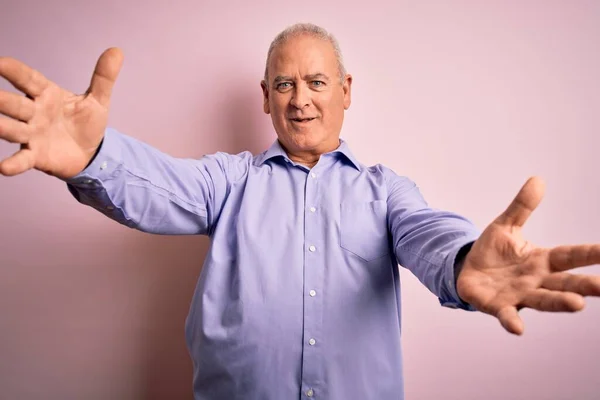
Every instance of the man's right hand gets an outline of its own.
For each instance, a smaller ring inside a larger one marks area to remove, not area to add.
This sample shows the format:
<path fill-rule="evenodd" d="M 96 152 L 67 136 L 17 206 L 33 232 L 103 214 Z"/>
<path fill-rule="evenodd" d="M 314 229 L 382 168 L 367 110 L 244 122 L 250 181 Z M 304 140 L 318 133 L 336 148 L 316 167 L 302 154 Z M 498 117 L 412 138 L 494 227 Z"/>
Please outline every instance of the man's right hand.
<path fill-rule="evenodd" d="M 123 54 L 118 48 L 110 48 L 101 55 L 96 65 L 89 89 L 83 95 L 77 95 L 61 88 L 46 78 L 39 72 L 13 58 L 0 57 L 0 74 L 27 97 L 0 90 L 0 113 L 10 118 L 0 117 L 0 140 L 20 144 L 20 150 L 11 156 L 0 161 L 0 175 L 13 176 L 34 168 L 62 179 L 68 179 L 80 173 L 88 164 L 102 141 L 107 124 L 111 92 L 123 62 Z"/>

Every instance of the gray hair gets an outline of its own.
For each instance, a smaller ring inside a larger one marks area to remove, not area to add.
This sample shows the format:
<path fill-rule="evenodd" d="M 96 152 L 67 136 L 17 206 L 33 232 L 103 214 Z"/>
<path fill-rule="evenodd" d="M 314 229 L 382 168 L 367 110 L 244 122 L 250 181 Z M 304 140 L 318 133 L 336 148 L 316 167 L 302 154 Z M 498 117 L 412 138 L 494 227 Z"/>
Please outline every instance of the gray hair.
<path fill-rule="evenodd" d="M 333 35 L 323 28 L 311 23 L 298 23 L 288 27 L 277 35 L 270 45 L 267 56 L 264 75 L 264 79 L 268 87 L 268 65 L 270 57 L 276 47 L 284 43 L 291 38 L 297 37 L 306 34 L 329 42 L 333 46 L 338 66 L 338 70 L 340 82 L 343 83 L 346 74 L 346 70 L 344 66 L 342 54 L 338 41 Z"/>

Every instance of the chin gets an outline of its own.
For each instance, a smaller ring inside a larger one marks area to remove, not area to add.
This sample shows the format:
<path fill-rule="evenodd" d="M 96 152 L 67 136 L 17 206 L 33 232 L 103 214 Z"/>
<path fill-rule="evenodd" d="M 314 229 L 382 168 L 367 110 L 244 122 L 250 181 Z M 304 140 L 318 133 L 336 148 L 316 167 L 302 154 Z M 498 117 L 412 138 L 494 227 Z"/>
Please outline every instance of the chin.
<path fill-rule="evenodd" d="M 317 133 L 305 132 L 295 132 L 288 136 L 292 144 L 299 150 L 310 150 L 319 147 L 322 143 L 326 141 L 326 137 Z"/>

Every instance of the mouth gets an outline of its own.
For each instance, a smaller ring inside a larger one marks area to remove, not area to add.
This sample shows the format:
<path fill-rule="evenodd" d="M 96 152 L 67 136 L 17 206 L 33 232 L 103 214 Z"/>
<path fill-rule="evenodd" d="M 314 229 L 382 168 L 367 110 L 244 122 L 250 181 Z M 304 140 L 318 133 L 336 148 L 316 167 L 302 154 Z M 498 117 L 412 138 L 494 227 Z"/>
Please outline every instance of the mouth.
<path fill-rule="evenodd" d="M 312 117 L 314 118 L 290 118 L 291 121 L 298 123 L 307 123 L 317 118 Z"/>

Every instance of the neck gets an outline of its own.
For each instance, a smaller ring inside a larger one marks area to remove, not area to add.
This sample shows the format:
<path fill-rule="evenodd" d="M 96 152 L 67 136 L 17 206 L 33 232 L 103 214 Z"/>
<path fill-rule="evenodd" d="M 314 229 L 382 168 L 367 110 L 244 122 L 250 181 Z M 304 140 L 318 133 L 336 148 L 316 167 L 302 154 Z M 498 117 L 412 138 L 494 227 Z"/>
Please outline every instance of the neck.
<path fill-rule="evenodd" d="M 329 146 L 328 148 L 311 151 L 290 151 L 280 142 L 281 145 L 288 156 L 294 163 L 300 164 L 310 168 L 314 167 L 318 162 L 321 155 L 329 152 L 333 151 L 339 147 L 340 143 L 338 138 L 337 144 L 334 146 Z"/>
<path fill-rule="evenodd" d="M 288 156 L 294 163 L 301 164 L 309 168 L 315 167 L 313 166 L 317 164 L 318 160 L 319 162 L 320 155 L 304 155 L 306 156 L 299 155 L 295 155 L 288 152 Z"/>

